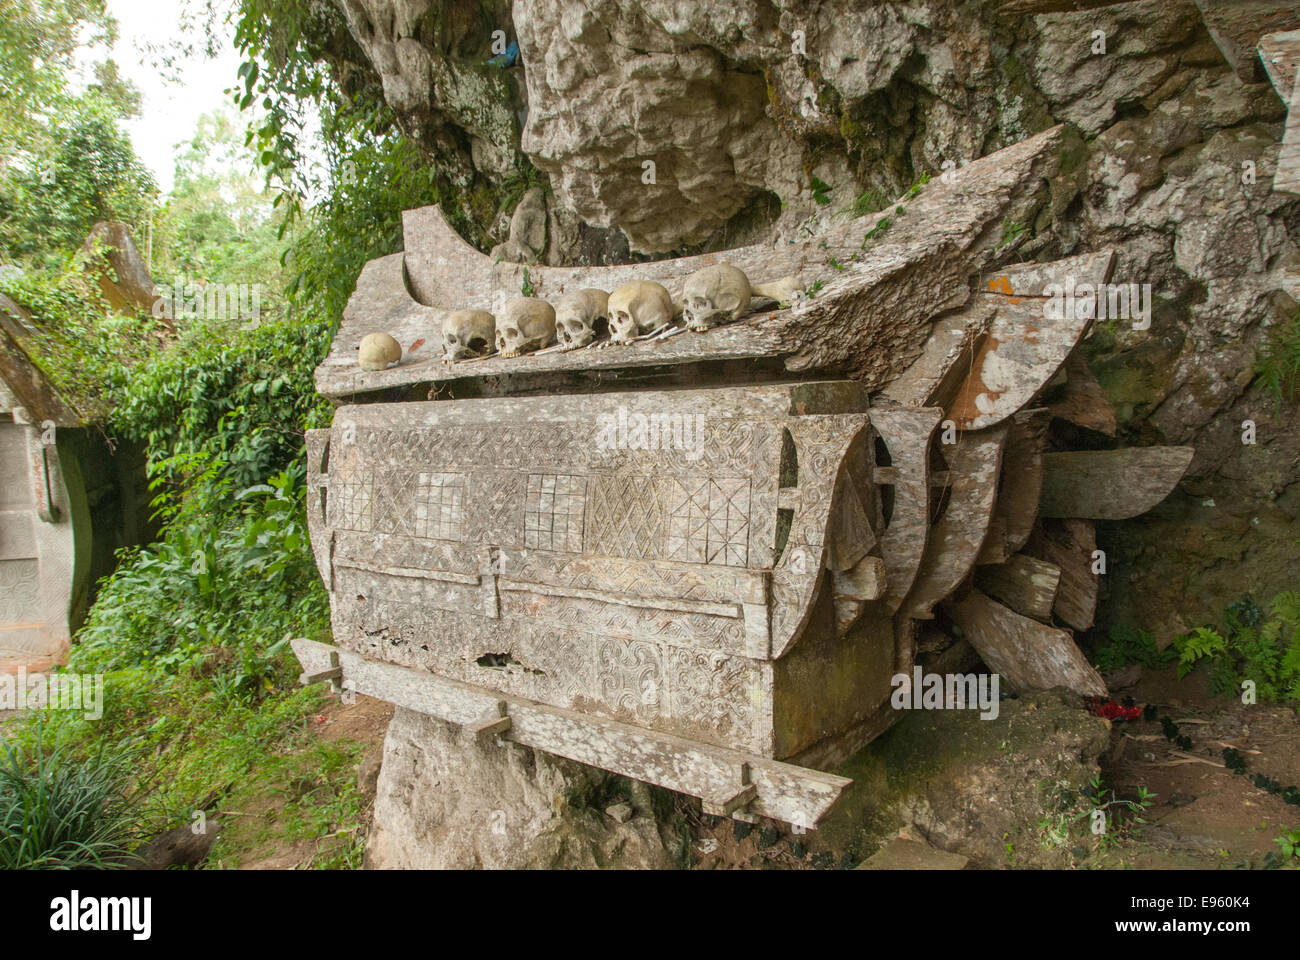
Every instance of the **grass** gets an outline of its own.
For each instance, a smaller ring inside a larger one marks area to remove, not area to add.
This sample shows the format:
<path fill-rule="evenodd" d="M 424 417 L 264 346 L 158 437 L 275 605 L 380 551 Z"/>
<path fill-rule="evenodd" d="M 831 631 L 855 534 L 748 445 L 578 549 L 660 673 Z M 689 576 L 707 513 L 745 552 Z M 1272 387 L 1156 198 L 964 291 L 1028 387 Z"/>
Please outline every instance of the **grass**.
<path fill-rule="evenodd" d="M 5 729 L 13 739 L 0 780 L 0 814 L 8 836 L 22 838 L 8 848 L 0 839 L 0 867 L 11 868 L 20 855 L 30 861 L 38 855 L 50 865 L 112 865 L 145 836 L 192 823 L 196 810 L 221 823 L 222 831 L 209 856 L 209 867 L 233 868 L 303 842 L 316 845 L 308 859 L 314 868 L 357 868 L 364 850 L 364 804 L 355 779 L 362 746 L 349 741 L 322 741 L 317 734 L 324 687 L 299 688 L 291 656 L 284 656 L 270 680 L 272 690 L 260 698 L 226 696 L 206 678 L 200 660 L 172 676 L 149 665 L 137 665 L 105 674 L 104 717 L 94 722 L 78 714 L 58 712 L 12 719 Z M 68 825 L 64 834 L 43 826 L 52 820 Z M 134 745 L 116 752 L 102 745 L 121 741 Z M 56 736 L 59 747 L 51 752 L 40 745 Z"/>
<path fill-rule="evenodd" d="M 130 745 L 111 747 L 102 744 L 87 756 L 80 755 L 69 741 L 47 746 L 44 724 L 37 724 L 31 745 L 6 742 L 0 769 L 0 869 L 64 869 L 124 866 L 131 860 L 128 851 L 140 837 L 141 795 L 130 790 L 133 751 Z"/>

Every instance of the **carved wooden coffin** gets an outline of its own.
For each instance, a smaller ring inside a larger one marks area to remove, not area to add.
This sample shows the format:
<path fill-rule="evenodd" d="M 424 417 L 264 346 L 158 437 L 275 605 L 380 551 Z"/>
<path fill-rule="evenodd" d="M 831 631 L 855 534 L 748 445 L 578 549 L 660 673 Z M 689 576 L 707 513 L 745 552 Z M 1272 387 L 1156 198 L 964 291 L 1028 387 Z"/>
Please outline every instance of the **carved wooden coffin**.
<path fill-rule="evenodd" d="M 1097 583 L 1086 574 L 1092 519 L 1123 502 L 1126 516 L 1148 508 L 1177 482 L 1191 451 L 1084 453 L 1106 469 L 1081 486 L 1082 460 L 1044 451 L 1053 415 L 1095 430 L 1114 422 L 1085 365 L 1065 366 L 1090 325 L 1090 313 L 1047 311 L 1048 290 L 1094 289 L 1111 278 L 1113 251 L 1090 252 L 1051 263 L 1006 263 L 1002 226 L 1038 208 L 1062 135 L 1056 128 L 969 164 L 951 183 L 933 183 L 872 220 L 834 223 L 815 239 L 642 264 L 572 269 L 495 263 L 458 238 L 435 207 L 406 213 L 405 252 L 371 261 L 362 273 L 330 355 L 316 372 L 319 392 L 339 403 L 332 428 L 308 433 L 309 517 L 316 560 L 330 590 L 335 646 L 295 640 L 306 682 L 326 680 L 460 725 L 702 798 L 706 811 L 748 819 L 763 815 L 812 827 L 850 781 L 826 772 L 889 726 L 891 678 L 913 672 L 916 620 L 955 623 L 1011 687 L 1064 683 L 1086 693 L 1105 689 L 1059 622 L 1090 625 Z M 809 293 L 788 306 L 762 301 L 740 320 L 704 331 L 679 328 L 620 345 L 601 338 L 579 349 L 442 361 L 441 316 L 456 308 L 496 309 L 525 286 L 552 303 L 569 291 L 653 278 L 678 297 L 693 272 L 723 259 L 763 282 L 789 275 Z M 387 331 L 405 348 L 402 360 L 382 371 L 360 371 L 355 353 L 362 336 Z M 1142 457 L 1159 457 L 1168 469 L 1123 496 L 1113 488 Z M 1070 539 L 1055 535 L 1059 523 L 1084 524 Z"/>
<path fill-rule="evenodd" d="M 774 759 L 791 756 L 867 717 L 886 700 L 894 659 L 880 534 L 886 534 L 871 474 L 875 435 L 863 392 L 852 382 L 343 407 L 330 430 L 309 433 L 312 535 L 322 576 L 332 593 L 334 638 L 343 650 L 530 700 Z M 877 601 L 882 615 L 861 626 L 863 610 Z"/>

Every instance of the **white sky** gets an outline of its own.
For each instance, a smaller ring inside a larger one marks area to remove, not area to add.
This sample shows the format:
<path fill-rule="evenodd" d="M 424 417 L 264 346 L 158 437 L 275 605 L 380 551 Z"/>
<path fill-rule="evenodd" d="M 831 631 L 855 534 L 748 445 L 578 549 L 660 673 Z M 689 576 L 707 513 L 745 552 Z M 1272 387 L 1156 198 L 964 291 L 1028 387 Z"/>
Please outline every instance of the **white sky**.
<path fill-rule="evenodd" d="M 183 34 L 181 5 L 174 0 L 109 0 L 108 8 L 119 24 L 119 38 L 111 54 L 123 76 L 139 88 L 143 96 L 142 115 L 125 122 L 137 154 L 154 173 L 162 190 L 168 193 L 173 186 L 175 146 L 190 139 L 201 114 L 223 107 L 234 108 L 231 100 L 222 90 L 235 85 L 240 59 L 228 38 L 214 59 L 207 59 L 202 52 L 205 45 L 202 23 L 187 24 L 188 37 L 199 52 L 181 66 L 179 82 L 168 82 L 163 71 L 155 67 L 146 43 L 165 46 L 176 42 Z"/>

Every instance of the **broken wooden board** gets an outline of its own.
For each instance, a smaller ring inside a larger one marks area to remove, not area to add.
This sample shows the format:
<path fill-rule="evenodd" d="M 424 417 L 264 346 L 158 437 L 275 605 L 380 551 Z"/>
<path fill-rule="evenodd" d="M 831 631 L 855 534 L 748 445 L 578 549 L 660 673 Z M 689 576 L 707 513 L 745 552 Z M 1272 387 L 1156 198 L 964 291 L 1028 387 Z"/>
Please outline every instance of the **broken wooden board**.
<path fill-rule="evenodd" d="M 1065 384 L 1052 393 L 1053 398 L 1047 406 L 1052 416 L 1113 437 L 1117 430 L 1117 421 L 1114 406 L 1093 373 L 1086 356 L 1082 350 L 1074 350 L 1061 370 L 1065 375 Z"/>
<path fill-rule="evenodd" d="M 996 304 L 996 314 L 974 348 L 969 371 L 950 397 L 931 397 L 931 401 L 944 408 L 960 429 L 979 429 L 997 424 L 1025 406 L 1053 378 L 1082 337 L 1093 317 L 1093 309 L 1069 309 L 1074 302 L 1107 281 L 1114 262 L 1114 251 L 1082 255 L 1050 264 L 1019 264 L 985 276 L 978 296 Z"/>
<path fill-rule="evenodd" d="M 1292 84 L 1285 129 L 1279 151 L 1273 186 L 1274 191 L 1295 194 L 1300 194 L 1300 74 Z M 1300 38 L 1293 45 L 1300 48 Z"/>
<path fill-rule="evenodd" d="M 951 619 L 989 667 L 1000 675 L 1013 690 L 1046 689 L 1062 686 L 1086 696 L 1107 696 L 1107 690 L 1101 677 L 1079 650 L 1069 632 L 1021 615 L 974 588 L 959 602 L 944 605 Z"/>
<path fill-rule="evenodd" d="M 1051 563 L 1020 553 L 1011 557 L 1005 564 L 981 566 L 976 576 L 975 585 L 985 593 L 1019 613 L 1043 622 L 1050 622 L 1061 576 L 1061 569 Z"/>
<path fill-rule="evenodd" d="M 828 812 L 851 780 L 827 773 L 682 738 L 517 697 L 503 697 L 492 690 L 399 665 L 372 660 L 349 651 L 318 644 L 309 653 L 303 641 L 295 644 L 314 664 L 336 654 L 343 673 L 343 688 L 470 728 L 481 728 L 486 718 L 509 718 L 506 738 L 517 743 L 692 796 L 733 804 L 732 814 L 759 815 L 811 828 Z M 748 782 L 740 780 L 742 770 L 747 773 Z"/>
<path fill-rule="evenodd" d="M 1094 525 L 1090 520 L 1059 518 L 1041 520 L 1025 547 L 1026 553 L 1055 565 L 1060 570 L 1060 579 L 1052 611 L 1058 619 L 1076 630 L 1085 630 L 1093 626 L 1099 591 L 1098 573 L 1094 571 L 1096 543 Z"/>
<path fill-rule="evenodd" d="M 828 371 L 880 388 L 902 372 L 926 340 L 932 318 L 967 300 L 973 278 L 997 261 L 997 224 L 1011 211 L 1037 196 L 1060 161 L 1062 130 L 1058 126 L 966 165 L 951 183 L 931 182 L 863 251 L 863 235 L 891 214 L 840 223 L 804 243 L 754 246 L 687 258 L 608 267 L 565 268 L 528 265 L 534 295 L 553 302 L 565 293 L 588 286 L 610 290 L 632 279 L 656 280 L 678 295 L 687 277 L 706 265 L 728 261 L 761 283 L 792 275 L 803 288 L 821 282 L 815 297 L 805 297 L 788 309 L 764 311 L 709 330 L 614 347 L 603 341 L 584 349 L 443 363 L 439 312 L 463 308 L 497 310 L 522 289 L 524 265 L 494 262 L 459 239 L 436 206 L 406 213 L 404 258 L 371 262 L 363 272 L 329 356 L 315 372 L 318 391 L 335 400 L 390 388 L 467 379 L 506 378 L 496 382 L 501 390 L 511 390 L 514 378 L 703 363 L 731 359 L 769 359 L 793 372 Z M 379 329 L 390 334 L 405 348 L 422 339 L 423 346 L 389 369 L 364 373 L 355 363 L 360 338 Z"/>
<path fill-rule="evenodd" d="M 1194 0 L 1212 40 L 1241 80 L 1246 83 L 1256 83 L 1265 78 L 1256 51 L 1262 35 L 1272 32 L 1293 30 L 1300 26 L 1300 7 L 1292 0 Z"/>
<path fill-rule="evenodd" d="M 1004 563 L 1024 545 L 1038 516 L 1042 479 L 1043 445 L 1051 417 L 1044 409 L 1020 411 L 1012 418 L 1005 443 L 997 497 L 989 530 L 977 559 L 978 565 Z"/>
<path fill-rule="evenodd" d="M 891 516 L 880 539 L 880 550 L 888 574 L 884 602 L 890 613 L 896 612 L 911 589 L 925 554 L 930 525 L 930 491 L 929 458 L 930 439 L 940 422 L 942 411 L 935 408 L 889 410 L 874 408 L 870 412 L 871 423 L 888 449 L 891 463 L 885 468 L 877 467 L 874 477 L 877 485 L 890 485 L 893 489 L 893 506 Z"/>
<path fill-rule="evenodd" d="M 945 511 L 932 526 L 918 575 L 902 607 L 907 616 L 919 619 L 929 619 L 936 604 L 951 594 L 965 579 L 974 566 L 988 532 L 993 512 L 1008 425 L 1001 424 L 988 430 L 958 434 L 958 444 L 946 454 L 949 469 L 948 500 Z"/>
<path fill-rule="evenodd" d="M 1300 29 L 1266 34 L 1259 39 L 1258 54 L 1269 79 L 1284 105 L 1289 105 L 1298 72 L 1300 68 Z"/>
<path fill-rule="evenodd" d="M 919 355 L 900 376 L 880 391 L 879 400 L 906 406 L 939 406 L 963 428 L 976 429 L 999 422 L 1026 402 L 1049 381 L 1072 350 L 1088 321 L 1063 323 L 1034 313 L 1050 301 L 1044 292 L 1053 285 L 1073 289 L 1081 284 L 1103 284 L 1114 263 L 1113 251 L 1106 250 L 1047 263 L 1018 263 L 982 276 L 975 295 L 961 309 L 937 319 Z M 1004 398 L 1005 363 L 1016 364 L 1019 388 Z M 1010 341 L 999 350 L 995 342 Z M 1044 334 L 1043 325 L 1055 329 Z"/>
<path fill-rule="evenodd" d="M 1105 451 L 1073 451 L 1044 454 L 1042 493 L 1039 514 L 1044 517 L 1066 517 L 1115 520 L 1131 518 L 1150 510 L 1170 494 L 1190 464 L 1195 450 L 1190 447 L 1156 447 L 1152 446 Z"/>

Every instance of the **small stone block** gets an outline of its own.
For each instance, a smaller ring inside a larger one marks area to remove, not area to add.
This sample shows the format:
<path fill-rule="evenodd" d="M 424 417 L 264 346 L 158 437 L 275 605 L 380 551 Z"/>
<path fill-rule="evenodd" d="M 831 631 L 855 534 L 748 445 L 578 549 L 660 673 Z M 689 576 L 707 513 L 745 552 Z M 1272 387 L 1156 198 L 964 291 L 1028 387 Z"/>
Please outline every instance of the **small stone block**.
<path fill-rule="evenodd" d="M 855 869 L 862 870 L 962 870 L 967 866 L 969 858 L 940 850 L 926 843 L 900 837 L 891 841 Z"/>

